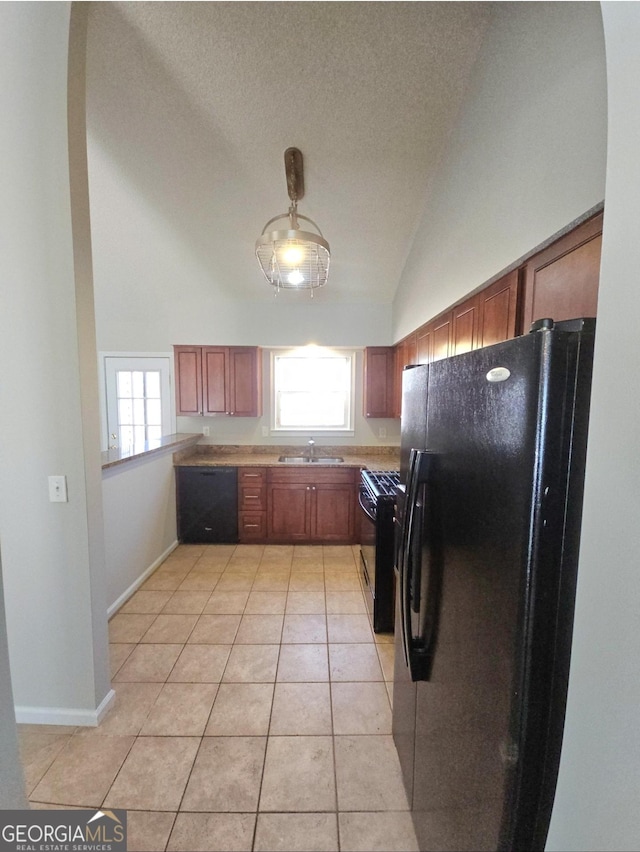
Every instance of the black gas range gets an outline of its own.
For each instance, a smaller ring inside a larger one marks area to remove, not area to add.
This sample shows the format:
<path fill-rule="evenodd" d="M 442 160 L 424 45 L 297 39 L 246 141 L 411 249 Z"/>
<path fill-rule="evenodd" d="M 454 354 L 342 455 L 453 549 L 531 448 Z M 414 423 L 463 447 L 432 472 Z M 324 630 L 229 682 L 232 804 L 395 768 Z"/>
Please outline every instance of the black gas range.
<path fill-rule="evenodd" d="M 366 602 L 375 633 L 393 631 L 394 617 L 395 585 L 394 567 L 395 537 L 394 518 L 397 486 L 399 482 L 399 471 L 378 471 L 362 470 L 359 497 L 361 511 L 360 515 L 361 569 Z"/>
<path fill-rule="evenodd" d="M 392 500 L 395 504 L 396 490 L 399 483 L 399 471 L 375 471 L 363 470 L 361 474 L 361 483 L 368 493 L 369 498 L 374 502 L 381 500 Z"/>

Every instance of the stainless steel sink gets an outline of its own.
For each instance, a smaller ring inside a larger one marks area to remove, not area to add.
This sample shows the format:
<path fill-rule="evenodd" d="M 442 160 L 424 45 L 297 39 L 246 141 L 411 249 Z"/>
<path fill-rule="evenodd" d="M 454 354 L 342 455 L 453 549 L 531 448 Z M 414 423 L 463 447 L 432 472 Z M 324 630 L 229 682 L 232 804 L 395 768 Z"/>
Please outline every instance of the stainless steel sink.
<path fill-rule="evenodd" d="M 341 463 L 345 460 L 341 457 L 328 457 L 288 456 L 280 456 L 278 460 L 279 462 L 289 464 L 306 464 L 310 463 L 323 464 L 336 464 Z"/>

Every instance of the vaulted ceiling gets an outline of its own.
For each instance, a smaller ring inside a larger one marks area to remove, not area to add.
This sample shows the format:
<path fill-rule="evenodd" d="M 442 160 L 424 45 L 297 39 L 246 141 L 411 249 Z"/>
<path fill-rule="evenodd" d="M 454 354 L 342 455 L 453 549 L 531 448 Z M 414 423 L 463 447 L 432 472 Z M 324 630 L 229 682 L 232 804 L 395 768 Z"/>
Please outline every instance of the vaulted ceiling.
<path fill-rule="evenodd" d="M 306 192 L 298 211 L 316 221 L 332 249 L 330 281 L 321 294 L 324 301 L 391 302 L 428 195 L 430 177 L 442 153 L 464 97 L 491 4 L 479 2 L 165 2 L 91 3 L 88 69 L 90 137 L 164 226 L 176 231 L 231 299 L 271 299 L 273 293 L 262 277 L 254 257 L 254 243 L 268 219 L 286 211 L 289 203 L 283 164 L 284 149 L 294 145 L 303 152 Z"/>

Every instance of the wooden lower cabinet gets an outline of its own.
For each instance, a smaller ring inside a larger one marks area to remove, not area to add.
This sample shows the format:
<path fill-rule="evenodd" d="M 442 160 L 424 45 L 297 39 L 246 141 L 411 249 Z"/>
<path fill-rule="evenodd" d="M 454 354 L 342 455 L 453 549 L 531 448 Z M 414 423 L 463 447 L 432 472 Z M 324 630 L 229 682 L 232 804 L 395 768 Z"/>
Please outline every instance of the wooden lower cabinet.
<path fill-rule="evenodd" d="M 296 470 L 278 468 L 267 470 L 267 541 L 282 543 L 353 543 L 355 539 L 355 507 L 357 470 L 353 468 L 338 470 L 334 469 Z"/>
<path fill-rule="evenodd" d="M 267 533 L 267 473 L 266 468 L 242 467 L 238 469 L 238 532 L 240 543 L 246 543 L 265 540 Z"/>

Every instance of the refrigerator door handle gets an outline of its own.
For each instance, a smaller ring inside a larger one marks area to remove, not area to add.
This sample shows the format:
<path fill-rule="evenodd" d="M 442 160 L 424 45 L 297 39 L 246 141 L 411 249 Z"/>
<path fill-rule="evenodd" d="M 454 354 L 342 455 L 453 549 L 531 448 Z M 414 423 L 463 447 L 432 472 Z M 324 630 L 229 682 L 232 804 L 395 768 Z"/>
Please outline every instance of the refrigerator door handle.
<path fill-rule="evenodd" d="M 410 668 L 410 646 L 411 626 L 409 585 L 408 578 L 410 562 L 409 549 L 412 536 L 411 531 L 414 523 L 413 514 L 415 502 L 415 464 L 418 451 L 413 448 L 410 452 L 407 481 L 405 507 L 403 516 L 398 557 L 400 604 L 401 621 L 400 626 L 403 650 L 406 665 Z"/>
<path fill-rule="evenodd" d="M 434 628 L 434 614 L 438 609 L 439 585 L 436 581 L 436 564 L 429 565 L 430 576 L 427 588 L 422 589 L 422 576 L 423 530 L 427 513 L 432 516 L 429 504 L 429 484 L 432 474 L 434 454 L 428 451 L 411 450 L 407 488 L 407 498 L 403 526 L 400 563 L 401 627 L 405 659 L 413 680 L 425 680 L 429 678 L 435 634 Z"/>

